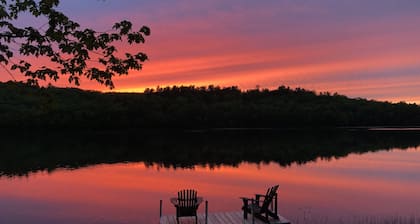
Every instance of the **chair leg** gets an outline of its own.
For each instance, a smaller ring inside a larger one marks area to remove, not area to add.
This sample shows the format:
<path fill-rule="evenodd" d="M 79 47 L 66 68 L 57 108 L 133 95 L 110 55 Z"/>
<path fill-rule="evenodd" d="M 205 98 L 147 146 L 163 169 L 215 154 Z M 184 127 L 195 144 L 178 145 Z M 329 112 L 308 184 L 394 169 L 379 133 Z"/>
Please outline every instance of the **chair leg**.
<path fill-rule="evenodd" d="M 199 217 L 195 216 L 195 223 L 197 224 L 198 222 L 198 218 Z"/>
<path fill-rule="evenodd" d="M 246 220 L 248 216 L 248 200 L 243 199 L 243 205 L 244 203 L 243 208 L 244 213 L 243 214 L 243 218 Z"/>
<path fill-rule="evenodd" d="M 177 217 L 176 220 L 177 220 L 177 224 L 179 224 L 179 217 Z"/>

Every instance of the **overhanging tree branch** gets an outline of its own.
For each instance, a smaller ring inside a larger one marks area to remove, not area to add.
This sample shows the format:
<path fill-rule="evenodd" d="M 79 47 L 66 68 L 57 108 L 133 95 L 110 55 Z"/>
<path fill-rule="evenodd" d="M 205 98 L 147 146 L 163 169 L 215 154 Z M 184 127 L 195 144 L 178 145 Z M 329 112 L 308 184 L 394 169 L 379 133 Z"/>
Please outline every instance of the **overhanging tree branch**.
<path fill-rule="evenodd" d="M 92 29 L 82 29 L 81 26 L 56 9 L 59 4 L 59 0 L 13 0 L 9 1 L 0 0 L 0 62 L 4 67 L 9 66 L 11 70 L 17 70 L 27 77 L 29 83 L 38 84 L 39 80 L 50 79 L 56 81 L 63 75 L 68 76 L 68 81 L 79 86 L 81 76 L 96 81 L 110 88 L 114 88 L 113 77 L 128 74 L 130 70 L 142 70 L 142 64 L 149 58 L 143 52 L 119 54 L 115 42 L 122 42 L 132 45 L 144 44 L 146 36 L 150 36 L 150 29 L 144 25 L 137 31 L 133 31 L 132 23 L 125 20 L 114 24 L 111 32 L 98 32 Z M 23 12 L 29 13 L 36 18 L 41 17 L 45 18 L 49 21 L 41 27 L 45 29 L 30 27 L 18 27 L 13 24 Z M 11 60 L 17 54 L 28 57 L 44 57 L 49 58 L 50 63 L 39 68 L 35 68 L 28 60 L 22 60 L 17 64 Z M 9 46 L 17 41 L 21 43 L 17 52 Z M 92 60 L 97 61 L 100 66 L 91 68 L 87 63 Z"/>

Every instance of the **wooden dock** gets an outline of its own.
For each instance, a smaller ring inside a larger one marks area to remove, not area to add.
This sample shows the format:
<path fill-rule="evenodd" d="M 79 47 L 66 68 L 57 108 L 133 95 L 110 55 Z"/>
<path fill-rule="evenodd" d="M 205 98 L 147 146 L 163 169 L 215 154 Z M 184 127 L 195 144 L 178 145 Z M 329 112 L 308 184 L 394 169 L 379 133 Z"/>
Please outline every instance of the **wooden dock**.
<path fill-rule="evenodd" d="M 207 224 L 252 224 L 253 222 L 252 217 L 253 216 L 249 215 L 247 220 L 244 220 L 242 211 L 238 211 L 234 212 L 229 212 L 209 213 L 207 219 Z M 176 215 L 170 215 L 168 216 L 162 216 L 160 219 L 160 224 L 176 224 Z M 180 217 L 180 224 L 195 224 L 195 217 Z M 279 216 L 280 220 L 272 220 L 271 224 L 290 224 L 290 221 L 289 221 L 283 217 Z M 206 224 L 205 214 L 198 214 L 198 224 Z M 256 218 L 254 220 L 254 224 L 264 224 L 264 222 Z"/>

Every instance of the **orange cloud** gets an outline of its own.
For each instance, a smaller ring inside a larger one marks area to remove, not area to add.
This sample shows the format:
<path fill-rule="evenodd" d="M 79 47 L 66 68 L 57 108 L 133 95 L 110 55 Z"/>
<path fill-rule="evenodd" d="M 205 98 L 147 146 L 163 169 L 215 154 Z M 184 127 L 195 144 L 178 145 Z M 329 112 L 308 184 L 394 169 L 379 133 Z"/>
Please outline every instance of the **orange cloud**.
<path fill-rule="evenodd" d="M 211 8 L 224 3 L 220 2 L 207 2 L 199 7 L 178 1 L 175 8 L 167 7 L 171 3 L 159 3 L 162 7 L 153 8 L 153 4 L 144 4 L 148 12 L 138 13 L 133 7 L 124 11 L 114 11 L 93 22 L 87 20 L 87 15 L 81 14 L 76 17 L 83 24 L 104 28 L 123 18 L 147 24 L 152 28 L 152 36 L 146 39 L 146 44 L 135 49 L 129 46 L 121 45 L 123 51 L 145 51 L 151 59 L 144 64 L 144 70 L 140 72 L 134 71 L 128 76 L 115 78 L 116 91 L 142 91 L 146 88 L 170 85 L 236 85 L 242 88 L 253 88 L 257 85 L 262 87 L 273 88 L 279 85 L 299 86 L 320 91 L 340 91 L 351 96 L 396 101 L 412 101 L 420 97 L 412 88 L 405 88 L 405 83 L 411 82 L 420 71 L 420 43 L 417 28 L 419 16 L 409 13 L 387 17 L 382 16 L 368 19 L 352 18 L 338 22 L 324 17 L 332 12 L 318 4 L 303 5 L 292 3 L 267 3 L 269 5 L 234 5 L 228 4 L 215 10 Z M 83 80 L 82 88 L 106 91 L 109 90 L 93 82 Z M 386 88 L 388 82 L 392 82 L 395 88 L 402 91 L 396 92 Z M 58 86 L 69 86 L 65 80 L 59 82 Z M 301 19 L 291 19 L 296 15 L 309 16 Z M 7 75 L 3 74 L 0 80 L 11 79 Z M 268 7 L 266 6 L 279 4 L 283 7 Z"/>

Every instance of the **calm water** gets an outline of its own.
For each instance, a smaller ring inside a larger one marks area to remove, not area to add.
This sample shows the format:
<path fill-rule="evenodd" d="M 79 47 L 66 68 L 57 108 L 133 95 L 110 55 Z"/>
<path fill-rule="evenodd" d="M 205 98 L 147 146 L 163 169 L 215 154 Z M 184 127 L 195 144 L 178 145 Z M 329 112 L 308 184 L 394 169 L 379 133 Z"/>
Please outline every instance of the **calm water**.
<path fill-rule="evenodd" d="M 417 147 L 420 139 L 416 133 L 363 133 L 327 133 L 323 134 L 299 133 L 290 134 L 278 133 L 189 134 L 173 137 L 162 136 L 144 137 L 132 133 L 122 136 L 94 135 L 80 136 L 77 141 L 63 142 L 66 135 L 53 135 L 47 140 L 31 135 L 23 136 L 31 142 L 17 141 L 22 135 L 5 139 L 1 150 L 0 169 L 0 223 L 158 223 L 160 198 L 164 200 L 164 214 L 173 214 L 175 210 L 168 201 L 181 188 L 195 188 L 209 203 L 209 212 L 241 210 L 240 196 L 251 196 L 255 193 L 262 193 L 271 185 L 280 184 L 279 209 L 281 214 L 297 223 L 335 223 L 339 220 L 350 223 L 373 217 L 378 219 L 413 217 L 419 217 L 420 211 L 420 151 Z"/>

